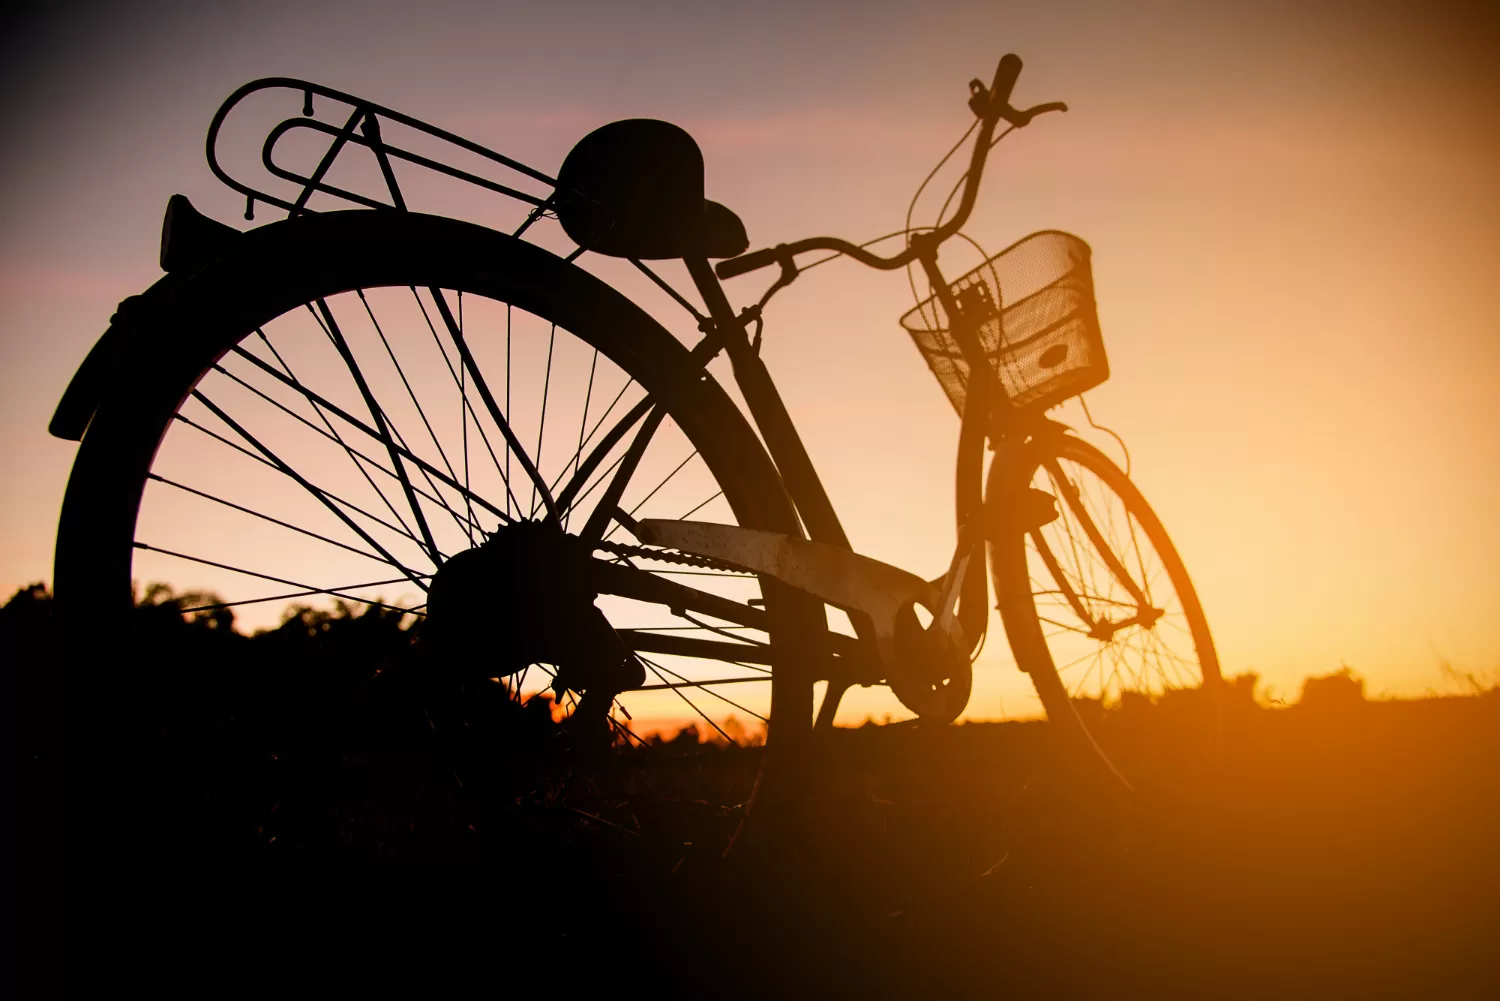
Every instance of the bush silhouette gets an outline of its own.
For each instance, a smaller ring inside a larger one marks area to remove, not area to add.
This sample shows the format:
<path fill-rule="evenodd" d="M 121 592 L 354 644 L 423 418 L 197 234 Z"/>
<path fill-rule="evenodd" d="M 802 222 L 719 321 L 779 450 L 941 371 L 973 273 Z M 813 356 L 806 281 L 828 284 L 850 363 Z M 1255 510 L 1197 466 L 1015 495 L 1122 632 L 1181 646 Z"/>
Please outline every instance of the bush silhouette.
<path fill-rule="evenodd" d="M 1318 711 L 1346 711 L 1363 705 L 1365 701 L 1365 681 L 1347 665 L 1342 665 L 1340 670 L 1327 675 L 1306 678 L 1303 683 L 1298 706 L 1306 709 Z"/>

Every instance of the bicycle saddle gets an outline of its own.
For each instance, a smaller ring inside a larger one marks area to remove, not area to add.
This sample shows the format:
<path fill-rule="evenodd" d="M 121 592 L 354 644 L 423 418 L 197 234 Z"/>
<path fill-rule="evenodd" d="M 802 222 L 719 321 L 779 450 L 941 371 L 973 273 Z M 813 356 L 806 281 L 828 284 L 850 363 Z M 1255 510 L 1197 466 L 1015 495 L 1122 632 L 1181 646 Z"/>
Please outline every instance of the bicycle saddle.
<path fill-rule="evenodd" d="M 704 198 L 704 162 L 697 143 L 685 130 L 664 121 L 633 118 L 608 124 L 588 134 L 574 146 L 559 169 L 555 211 L 564 230 L 581 247 L 604 255 L 640 259 L 671 259 L 689 256 L 720 258 L 738 256 L 749 247 L 743 223 L 729 208 Z"/>

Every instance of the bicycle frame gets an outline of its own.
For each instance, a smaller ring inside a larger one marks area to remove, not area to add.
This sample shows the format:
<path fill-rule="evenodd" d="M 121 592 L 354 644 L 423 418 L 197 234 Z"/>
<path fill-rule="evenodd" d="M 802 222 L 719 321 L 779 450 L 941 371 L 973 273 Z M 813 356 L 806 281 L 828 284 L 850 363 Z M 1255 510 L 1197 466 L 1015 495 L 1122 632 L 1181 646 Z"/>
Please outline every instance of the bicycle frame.
<path fill-rule="evenodd" d="M 958 630 L 974 652 L 988 622 L 988 572 L 982 553 L 991 532 L 985 512 L 985 442 L 995 444 L 998 462 L 1010 464 L 1007 442 L 1020 425 L 979 345 L 977 331 L 981 318 L 966 318 L 938 267 L 937 248 L 964 223 L 973 205 L 995 124 L 1002 118 L 1018 126 L 1053 104 L 1019 113 L 1006 104 L 1021 62 L 1009 55 L 1000 64 L 991 89 L 975 81 L 970 105 L 982 119 L 970 165 L 970 180 L 955 216 L 938 230 L 913 237 L 907 250 L 893 258 L 880 258 L 840 241 L 814 240 L 721 262 L 717 270 L 705 258 L 686 258 L 685 265 L 707 309 L 706 318 L 642 264 L 634 262 L 694 317 L 710 339 L 694 352 L 704 361 L 719 350 L 725 351 L 746 404 L 811 541 L 853 553 L 849 539 L 776 386 L 747 334 L 747 323 L 759 310 L 734 311 L 719 279 L 750 270 L 753 263 L 782 260 L 785 281 L 791 253 L 821 245 L 887 271 L 913 260 L 919 262 L 954 328 L 953 333 L 970 364 L 969 398 L 961 420 L 955 469 L 955 545 L 947 574 L 935 582 L 943 592 L 939 617 L 947 619 L 956 601 Z M 214 116 L 207 137 L 207 158 L 214 175 L 246 198 L 246 218 L 252 218 L 256 201 L 281 208 L 293 216 L 313 211 L 308 202 L 315 192 L 375 210 L 408 210 L 391 164 L 398 159 L 526 203 L 531 209 L 513 235 L 519 236 L 546 213 L 558 191 L 556 179 L 461 137 L 369 101 L 301 80 L 269 77 L 246 84 L 232 94 Z M 272 176 L 301 187 L 296 197 L 284 198 L 232 178 L 219 163 L 216 152 L 219 133 L 230 111 L 249 94 L 277 87 L 303 93 L 302 118 L 290 118 L 271 129 L 261 148 L 261 163 Z M 479 156 L 551 191 L 533 194 L 387 143 L 379 130 L 381 118 Z M 842 692 L 853 684 L 881 682 L 895 666 L 878 656 L 834 658 L 830 651 L 825 665 L 813 669 L 831 683 L 818 722 L 829 724 Z M 331 185 L 326 177 L 341 151 L 351 146 L 368 148 L 378 164 L 389 202 Z M 329 136 L 330 145 L 311 174 L 298 174 L 275 161 L 277 141 L 301 128 Z M 342 126 L 312 118 L 314 98 L 352 108 Z M 875 630 L 869 615 L 851 609 L 850 618 L 862 646 L 873 653 Z M 901 613 L 917 630 L 915 610 L 909 607 Z M 581 247 L 566 258 L 571 261 L 585 251 Z M 977 555 L 982 567 L 970 570 Z"/>
<path fill-rule="evenodd" d="M 852 551 L 850 542 L 772 378 L 746 334 L 744 315 L 736 315 L 715 273 L 705 259 L 687 260 L 688 268 L 713 320 L 715 336 L 720 338 L 749 411 L 812 540 Z M 970 323 L 963 316 L 938 268 L 936 257 L 937 241 L 930 241 L 918 257 L 950 316 L 954 317 L 959 342 L 970 360 L 973 380 L 960 428 L 955 474 L 955 507 L 956 541 L 947 579 L 982 549 L 986 535 L 980 522 L 984 506 L 984 444 L 1005 421 L 994 422 L 993 401 L 1004 400 Z M 958 616 L 964 635 L 976 647 L 987 622 L 988 571 L 964 573 Z M 857 634 L 867 643 L 874 637 L 869 617 L 854 612 L 850 618 Z M 834 676 L 829 683 L 846 689 L 859 679 Z M 824 712 L 831 715 L 839 699 L 831 697 L 824 700 Z"/>

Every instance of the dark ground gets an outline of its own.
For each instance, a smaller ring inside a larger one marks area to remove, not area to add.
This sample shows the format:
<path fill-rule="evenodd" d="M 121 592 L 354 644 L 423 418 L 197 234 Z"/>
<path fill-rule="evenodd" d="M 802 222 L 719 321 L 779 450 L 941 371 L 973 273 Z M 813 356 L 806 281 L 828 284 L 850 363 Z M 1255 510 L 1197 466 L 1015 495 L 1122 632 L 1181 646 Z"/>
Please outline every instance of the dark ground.
<path fill-rule="evenodd" d="M 547 761 L 518 770 L 489 767 L 495 744 L 432 739 L 433 725 L 403 714 L 400 686 L 371 687 L 353 665 L 369 652 L 325 623 L 259 646 L 204 623 L 162 685 L 120 703 L 134 736 L 106 741 L 69 713 L 53 675 L 37 665 L 46 648 L 15 641 L 44 607 L 11 603 L 4 619 L 19 820 L 9 876 L 17 904 L 14 975 L 33 978 L 14 997 L 132 986 L 162 997 L 268 990 L 396 992 L 397 971 L 418 970 L 423 995 L 478 972 L 490 993 L 525 979 L 553 992 L 663 996 L 1500 997 L 1500 694 L 1373 703 L 1346 686 L 1276 711 L 1235 700 L 1217 744 L 1190 736 L 1161 708 L 1110 717 L 1105 733 L 1139 787 L 1124 798 L 1062 766 L 1045 723 L 976 724 L 937 730 L 871 727 L 837 733 L 811 777 L 813 807 L 784 826 L 749 832 L 727 865 L 716 857 L 761 752 L 677 741 L 605 768 L 586 790 Z M 244 671 L 271 651 L 288 678 L 305 648 L 329 673 L 291 709 L 278 686 L 246 687 Z M 414 878 L 392 869 L 352 876 L 338 862 L 462 861 L 478 865 Z M 237 683 L 217 686 L 202 669 L 206 654 Z M 62 732 L 68 732 L 69 796 L 62 798 Z"/>

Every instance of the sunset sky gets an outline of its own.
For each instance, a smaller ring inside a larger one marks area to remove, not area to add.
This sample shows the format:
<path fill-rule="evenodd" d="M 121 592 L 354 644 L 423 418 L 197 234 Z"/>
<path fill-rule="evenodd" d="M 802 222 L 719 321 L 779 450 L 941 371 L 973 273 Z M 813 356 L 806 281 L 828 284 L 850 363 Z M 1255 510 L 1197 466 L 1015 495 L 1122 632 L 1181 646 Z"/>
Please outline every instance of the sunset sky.
<path fill-rule="evenodd" d="M 1482 5 L 1369 3 L 685 3 L 463 4 L 59 4 L 6 28 L 0 109 L 0 448 L 7 462 L 0 527 L 0 590 L 49 579 L 58 508 L 76 446 L 45 434 L 60 392 L 120 300 L 154 282 L 161 217 L 169 195 L 181 191 L 206 213 L 241 228 L 243 202 L 208 173 L 202 135 L 220 101 L 247 79 L 275 75 L 309 78 L 427 119 L 551 173 L 580 136 L 614 118 L 659 117 L 687 127 L 705 150 L 708 194 L 742 216 L 754 247 L 823 234 L 861 240 L 899 228 L 915 186 L 969 123 L 966 84 L 1011 50 L 1026 59 L 1015 103 L 1067 100 L 1070 113 L 1047 117 L 996 147 L 969 233 L 992 253 L 1038 228 L 1068 229 L 1090 242 L 1111 380 L 1087 397 L 1094 416 L 1129 443 L 1134 476 L 1173 536 L 1199 589 L 1226 674 L 1257 670 L 1278 696 L 1294 697 L 1302 677 L 1352 665 L 1379 695 L 1453 689 L 1438 664 L 1500 675 L 1500 337 L 1500 77 L 1496 13 Z M 944 570 L 952 542 L 952 464 L 958 422 L 897 320 L 912 303 L 905 279 L 839 261 L 807 274 L 772 304 L 763 352 L 857 549 L 932 578 Z M 973 719 L 1036 712 L 996 624 L 976 671 Z M 628 275 L 620 284 L 686 341 L 693 326 Z M 955 277 L 979 258 L 955 240 L 942 260 Z M 880 694 L 863 693 L 845 715 L 895 711 Z M 765 287 L 759 275 L 728 284 L 738 306 Z M 613 281 L 620 269 L 586 256 L 581 263 Z"/>

